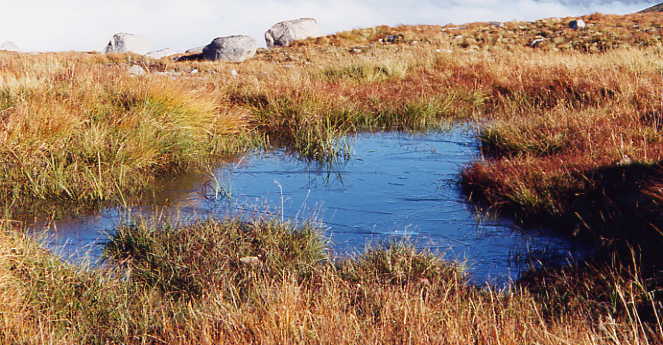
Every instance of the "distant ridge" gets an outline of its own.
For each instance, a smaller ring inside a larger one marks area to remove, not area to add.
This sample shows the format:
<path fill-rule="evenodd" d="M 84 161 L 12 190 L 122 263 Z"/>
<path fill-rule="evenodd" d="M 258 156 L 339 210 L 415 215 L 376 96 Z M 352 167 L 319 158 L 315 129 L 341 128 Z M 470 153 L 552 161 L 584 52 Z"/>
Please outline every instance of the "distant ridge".
<path fill-rule="evenodd" d="M 663 12 L 663 3 L 656 5 L 655 5 L 639 12 L 641 13 L 654 12 Z"/>

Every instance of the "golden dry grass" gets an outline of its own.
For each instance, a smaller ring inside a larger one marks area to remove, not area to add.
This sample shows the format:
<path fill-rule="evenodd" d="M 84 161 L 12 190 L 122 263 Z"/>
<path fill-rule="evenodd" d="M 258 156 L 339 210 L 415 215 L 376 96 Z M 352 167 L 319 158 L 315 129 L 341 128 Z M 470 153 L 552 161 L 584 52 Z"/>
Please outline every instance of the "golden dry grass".
<path fill-rule="evenodd" d="M 147 189 L 159 175 L 170 175 L 190 169 L 203 168 L 211 158 L 241 152 L 249 143 L 241 138 L 244 124 L 242 111 L 222 107 L 213 96 L 166 78 L 139 78 L 130 76 L 123 65 L 117 65 L 109 58 L 76 54 L 47 54 L 36 56 L 5 54 L 0 57 L 0 170 L 1 177 L 0 194 L 5 205 L 14 203 L 22 207 L 38 201 L 52 201 L 86 203 L 120 199 Z"/>
<path fill-rule="evenodd" d="M 419 253 L 405 245 L 376 248 L 358 257 L 332 265 L 326 260 L 314 232 L 297 232 L 289 225 L 257 221 L 252 224 L 210 221 L 183 228 L 173 228 L 169 225 L 140 223 L 135 227 L 123 230 L 114 240 L 112 256 L 121 262 L 122 270 L 87 270 L 65 264 L 40 247 L 32 240 L 5 226 L 0 241 L 0 301 L 0 338 L 3 343 L 41 344 L 107 344 L 220 344 L 404 344 L 656 344 L 661 341 L 660 300 L 656 300 L 656 292 L 636 271 L 618 265 L 607 270 L 589 269 L 584 276 L 563 277 L 547 274 L 548 280 L 532 288 L 518 285 L 506 291 L 468 286 L 456 269 L 431 254 Z M 241 264 L 241 255 L 259 255 L 259 264 Z M 200 290 L 186 288 L 199 285 Z"/>

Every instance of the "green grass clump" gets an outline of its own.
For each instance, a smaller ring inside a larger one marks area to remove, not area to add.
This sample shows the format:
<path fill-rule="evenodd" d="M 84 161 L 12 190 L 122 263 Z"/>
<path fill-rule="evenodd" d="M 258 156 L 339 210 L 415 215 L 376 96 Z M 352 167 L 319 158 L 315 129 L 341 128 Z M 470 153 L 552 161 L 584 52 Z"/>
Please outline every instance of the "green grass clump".
<path fill-rule="evenodd" d="M 349 153 L 347 146 L 343 142 L 342 137 L 350 133 L 352 126 L 351 119 L 353 115 L 352 111 L 339 110 L 325 100 L 310 94 L 301 94 L 293 97 L 280 97 L 269 99 L 268 103 L 256 109 L 256 119 L 261 130 L 265 131 L 272 144 L 286 147 L 303 158 L 321 161 L 333 161 L 339 158 L 346 157 Z"/>
<path fill-rule="evenodd" d="M 238 220 L 221 221 L 211 220 L 177 228 L 166 225 L 149 224 L 145 221 L 120 227 L 105 246 L 104 255 L 106 261 L 118 264 L 128 270 L 131 281 L 158 288 L 165 294 L 180 297 L 199 297 L 209 291 L 227 290 L 228 298 L 243 298 L 256 282 L 265 279 L 276 279 L 294 275 L 299 279 L 310 277 L 316 268 L 327 259 L 325 242 L 318 230 L 310 226 L 295 228 L 292 224 L 268 221 L 242 222 Z M 242 262 L 242 258 L 250 258 L 250 262 Z"/>
<path fill-rule="evenodd" d="M 331 161 L 349 157 L 350 151 L 346 136 L 363 131 L 416 131 L 446 129 L 456 122 L 469 119 L 482 106 L 484 99 L 480 92 L 464 92 L 460 90 L 452 90 L 447 93 L 425 97 L 420 97 L 410 100 L 400 100 L 394 104 L 382 104 L 380 100 L 367 100 L 367 104 L 358 104 L 350 102 L 344 102 L 318 94 L 298 91 L 288 95 L 270 95 L 263 93 L 239 93 L 232 97 L 235 101 L 244 103 L 252 107 L 259 130 L 265 132 L 271 143 L 275 145 L 284 146 L 301 157 L 312 160 Z"/>
<path fill-rule="evenodd" d="M 371 64 L 360 64 L 341 67 L 331 67 L 323 70 L 322 75 L 325 80 L 332 82 L 336 82 L 348 79 L 358 82 L 375 82 L 387 80 L 391 78 L 403 78 L 407 73 L 407 64 L 392 63 L 379 65 Z"/>
<path fill-rule="evenodd" d="M 531 154 L 537 156 L 544 156 L 558 153 L 570 147 L 571 141 L 569 137 L 570 133 L 566 132 L 559 132 L 552 135 L 543 128 L 523 128 L 508 124 L 498 122 L 485 127 L 481 131 L 479 138 L 481 142 L 482 152 L 486 153 L 493 156 L 511 156 Z"/>
<path fill-rule="evenodd" d="M 383 245 L 367 248 L 364 253 L 355 258 L 340 262 L 339 269 L 344 278 L 355 283 L 373 283 L 391 285 L 405 285 L 411 283 L 419 284 L 423 283 L 436 285 L 451 282 L 464 284 L 464 276 L 460 266 L 443 261 L 440 256 L 430 252 L 417 250 L 412 244 L 405 242 L 389 242 Z"/>
<path fill-rule="evenodd" d="M 407 101 L 394 109 L 389 108 L 380 110 L 375 116 L 367 115 L 361 121 L 364 127 L 373 130 L 419 131 L 444 129 L 463 121 L 468 121 L 484 106 L 485 98 L 483 94 L 477 91 L 470 92 L 452 89 L 443 93 L 426 97 L 422 97 Z"/>

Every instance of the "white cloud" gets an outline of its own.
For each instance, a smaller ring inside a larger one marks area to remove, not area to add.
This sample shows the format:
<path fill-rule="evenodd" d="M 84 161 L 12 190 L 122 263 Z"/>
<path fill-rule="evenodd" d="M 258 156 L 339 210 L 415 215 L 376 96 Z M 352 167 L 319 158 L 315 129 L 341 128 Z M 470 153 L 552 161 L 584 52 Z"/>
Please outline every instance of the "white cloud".
<path fill-rule="evenodd" d="M 97 1 L 68 0 L 0 0 L 12 5 L 0 5 L 0 42 L 7 40 L 13 41 L 26 50 L 100 50 L 115 32 L 131 32 L 145 36 L 154 43 L 154 47 L 184 49 L 206 44 L 214 37 L 233 34 L 248 34 L 263 42 L 263 32 L 274 23 L 286 19 L 305 17 L 314 17 L 319 19 L 324 32 L 328 33 L 355 28 L 386 24 L 440 24 L 495 20 L 527 20 L 556 16 L 571 16 L 595 12 L 610 13 L 629 13 L 652 5 L 655 1 L 624 0 L 620 1 L 592 0 L 427 0 L 268 0 L 264 1 L 250 0 L 237 1 L 219 0 L 123 0 Z"/>

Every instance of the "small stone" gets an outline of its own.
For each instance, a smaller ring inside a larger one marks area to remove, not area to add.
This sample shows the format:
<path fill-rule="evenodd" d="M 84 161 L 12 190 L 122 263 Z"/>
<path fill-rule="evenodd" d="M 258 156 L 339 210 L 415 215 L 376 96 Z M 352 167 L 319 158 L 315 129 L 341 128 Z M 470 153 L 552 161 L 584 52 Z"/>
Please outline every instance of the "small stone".
<path fill-rule="evenodd" d="M 389 35 L 383 38 L 381 42 L 386 43 L 392 44 L 396 43 L 401 42 L 404 40 L 404 36 L 401 34 L 397 35 Z"/>
<path fill-rule="evenodd" d="M 239 74 L 235 69 L 231 69 L 233 70 L 230 70 L 230 74 L 233 78 L 237 78 Z"/>
<path fill-rule="evenodd" d="M 628 155 L 623 155 L 622 159 L 617 162 L 616 165 L 619 166 L 625 166 L 630 165 L 634 162 L 633 161 Z"/>
<path fill-rule="evenodd" d="M 458 26 L 456 27 L 448 27 L 442 28 L 442 31 L 453 30 L 463 30 L 467 28 L 468 27 L 462 26 Z"/>
<path fill-rule="evenodd" d="M 529 45 L 530 47 L 535 48 L 541 45 L 546 39 L 544 38 L 540 38 L 533 40 Z"/>
<path fill-rule="evenodd" d="M 196 74 L 199 73 L 199 70 L 195 68 L 193 69 L 192 69 L 190 73 L 192 74 Z"/>
<path fill-rule="evenodd" d="M 141 76 L 146 74 L 146 71 L 141 66 L 137 65 L 132 65 L 132 66 L 128 68 L 128 73 L 133 76 Z"/>
<path fill-rule="evenodd" d="M 243 257 L 238 260 L 243 264 L 252 265 L 258 264 L 260 263 L 260 259 L 258 257 L 252 256 L 246 256 L 248 257 Z"/>

